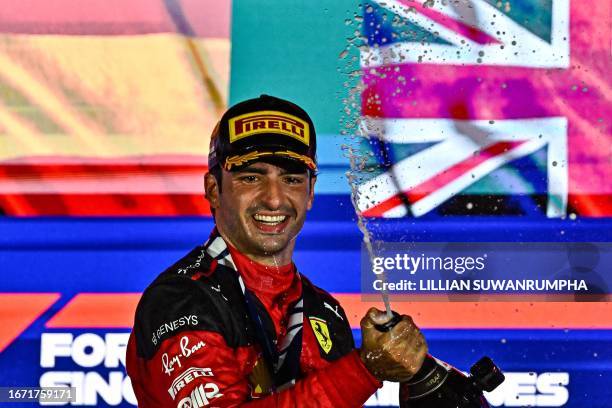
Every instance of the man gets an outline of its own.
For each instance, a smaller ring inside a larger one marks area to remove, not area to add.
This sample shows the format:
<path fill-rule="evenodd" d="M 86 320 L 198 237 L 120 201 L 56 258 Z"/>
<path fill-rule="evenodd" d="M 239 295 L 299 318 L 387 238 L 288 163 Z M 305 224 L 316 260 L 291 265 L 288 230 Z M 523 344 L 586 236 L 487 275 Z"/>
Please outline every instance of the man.
<path fill-rule="evenodd" d="M 427 346 L 419 330 L 407 315 L 390 331 L 382 333 L 374 327 L 387 321 L 384 313 L 372 308 L 361 321 L 363 344 L 361 350 L 355 350 L 348 319 L 337 301 L 298 273 L 292 261 L 295 240 L 313 203 L 316 174 L 316 135 L 311 119 L 301 108 L 285 100 L 264 95 L 233 106 L 225 113 L 213 132 L 209 157 L 209 172 L 205 177 L 205 192 L 214 216 L 216 227 L 206 244 L 195 249 L 164 272 L 147 288 L 138 306 L 127 353 L 127 369 L 140 406 L 213 407 L 360 407 L 381 385 L 382 380 L 405 381 L 417 372 L 427 351 Z"/>

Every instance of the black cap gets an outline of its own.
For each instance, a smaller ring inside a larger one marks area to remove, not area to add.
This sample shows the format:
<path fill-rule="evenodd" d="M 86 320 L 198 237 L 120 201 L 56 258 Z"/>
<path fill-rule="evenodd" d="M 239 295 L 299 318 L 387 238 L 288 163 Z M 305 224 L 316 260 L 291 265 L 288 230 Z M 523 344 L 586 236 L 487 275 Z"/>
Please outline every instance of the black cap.
<path fill-rule="evenodd" d="M 313 171 L 317 171 L 316 156 L 316 133 L 311 119 L 305 111 L 294 103 L 278 98 L 262 94 L 260 97 L 241 102 L 228 109 L 217 124 L 211 136 L 208 164 L 209 169 L 219 165 L 228 171 L 254 161 L 269 159 L 286 159 L 296 161 Z"/>

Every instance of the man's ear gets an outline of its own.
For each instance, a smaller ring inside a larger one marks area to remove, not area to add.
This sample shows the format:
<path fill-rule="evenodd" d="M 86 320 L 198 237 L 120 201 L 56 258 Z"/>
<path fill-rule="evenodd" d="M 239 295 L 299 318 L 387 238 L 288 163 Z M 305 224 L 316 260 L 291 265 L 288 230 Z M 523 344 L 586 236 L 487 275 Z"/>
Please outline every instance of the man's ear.
<path fill-rule="evenodd" d="M 312 208 L 314 199 L 314 189 L 317 177 L 313 175 L 313 176 L 310 177 L 310 184 L 309 195 L 307 205 L 307 210 L 309 210 Z"/>
<path fill-rule="evenodd" d="M 219 186 L 216 178 L 209 172 L 205 176 L 204 181 L 205 197 L 209 202 L 210 208 L 218 208 L 219 204 Z"/>

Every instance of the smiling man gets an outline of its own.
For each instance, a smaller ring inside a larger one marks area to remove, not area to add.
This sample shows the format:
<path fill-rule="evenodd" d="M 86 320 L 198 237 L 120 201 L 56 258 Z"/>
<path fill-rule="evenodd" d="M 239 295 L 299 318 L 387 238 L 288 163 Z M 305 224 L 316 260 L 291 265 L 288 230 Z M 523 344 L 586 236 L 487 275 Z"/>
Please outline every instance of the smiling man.
<path fill-rule="evenodd" d="M 234 105 L 224 114 L 212 134 L 208 173 L 205 177 L 205 191 L 214 215 L 216 227 L 205 245 L 196 248 L 164 272 L 146 289 L 138 306 L 127 352 L 127 368 L 140 407 L 191 407 L 359 407 L 381 386 L 381 380 L 406 381 L 419 370 L 427 351 L 425 340 L 408 315 L 388 332 L 379 332 L 374 326 L 387 320 L 384 313 L 372 308 L 362 320 L 362 349 L 356 351 L 347 317 L 336 300 L 299 273 L 292 262 L 295 240 L 313 203 L 316 178 L 316 136 L 313 124 L 307 113 L 293 103 L 266 95 Z"/>

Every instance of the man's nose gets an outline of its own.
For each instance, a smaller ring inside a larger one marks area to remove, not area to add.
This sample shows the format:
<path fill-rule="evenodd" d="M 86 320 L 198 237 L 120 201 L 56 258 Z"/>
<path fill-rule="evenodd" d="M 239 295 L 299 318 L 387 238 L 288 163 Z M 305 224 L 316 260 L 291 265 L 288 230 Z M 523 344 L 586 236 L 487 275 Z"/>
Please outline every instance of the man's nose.
<path fill-rule="evenodd" d="M 263 202 L 269 210 L 276 210 L 280 208 L 283 202 L 284 198 L 284 192 L 280 180 L 269 180 L 263 193 Z"/>

